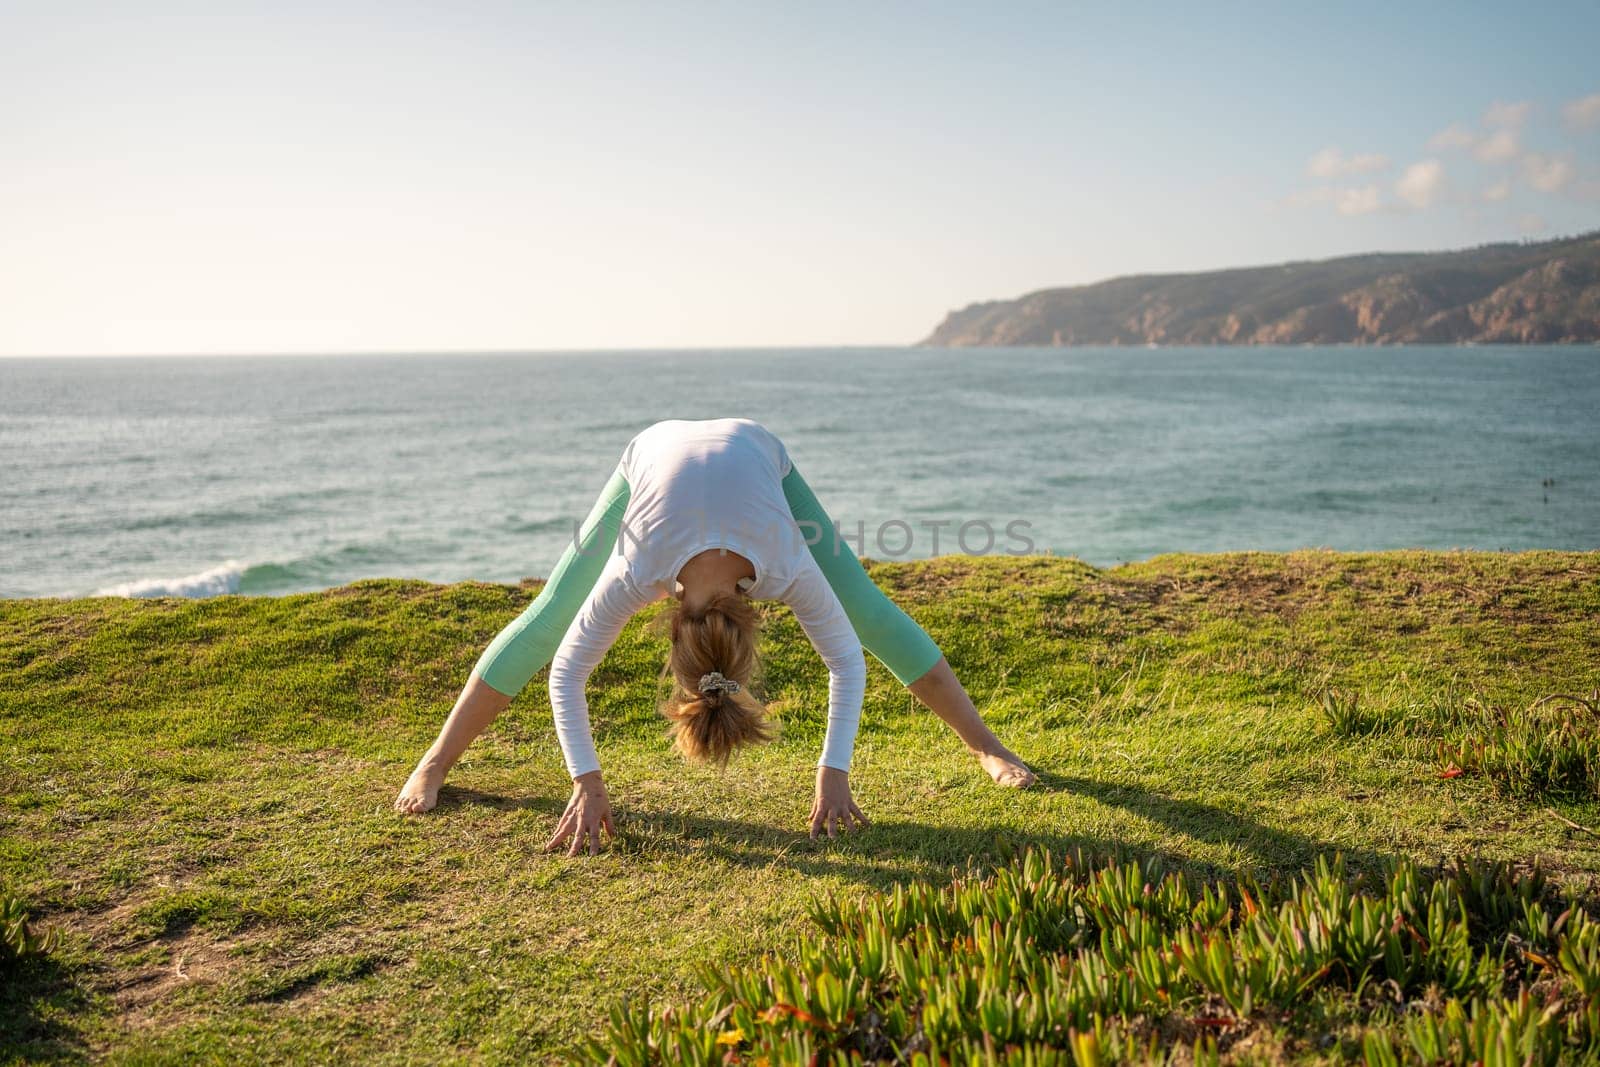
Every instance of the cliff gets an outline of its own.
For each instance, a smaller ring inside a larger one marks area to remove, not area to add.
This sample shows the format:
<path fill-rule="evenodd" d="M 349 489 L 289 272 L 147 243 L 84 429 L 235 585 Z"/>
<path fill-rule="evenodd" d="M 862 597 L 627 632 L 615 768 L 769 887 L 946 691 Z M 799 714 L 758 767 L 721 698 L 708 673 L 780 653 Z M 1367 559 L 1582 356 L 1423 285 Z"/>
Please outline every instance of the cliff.
<path fill-rule="evenodd" d="M 1200 273 L 1132 276 L 1082 286 L 1042 290 L 1015 299 L 980 303 L 950 313 L 922 344 L 935 346 L 1211 344 L 1555 343 L 1600 341 L 1600 234 L 1538 243 L 1489 245 L 1455 252 L 1380 254 Z"/>
<path fill-rule="evenodd" d="M 602 857 L 543 853 L 571 794 L 541 674 L 465 754 L 427 816 L 399 816 L 388 805 L 438 730 L 483 646 L 538 593 L 538 587 L 375 579 L 289 597 L 0 599 L 0 899 L 13 894 L 37 929 L 60 929 L 60 950 L 10 965 L 0 946 L 0 1063 L 254 1063 L 400 1062 L 591 1063 L 572 1046 L 615 1020 L 673 1003 L 690 1007 L 632 1030 L 684 1055 L 619 1053 L 617 1063 L 806 1062 L 761 1044 L 776 1034 L 792 1048 L 905 1049 L 907 1020 L 943 1018 L 954 1062 L 984 1062 L 984 1013 L 941 1005 L 937 1017 L 901 996 L 906 958 L 948 971 L 982 959 L 973 948 L 903 946 L 897 936 L 989 937 L 989 910 L 904 927 L 878 942 L 882 982 L 860 980 L 864 950 L 821 953 L 858 977 L 792 986 L 739 983 L 766 998 L 720 1017 L 699 1014 L 701 974 L 790 954 L 832 903 L 947 885 L 952 869 L 989 868 L 1031 845 L 1058 857 L 1120 855 L 1134 880 L 1106 879 L 1094 917 L 1135 909 L 1145 925 L 1089 917 L 1090 890 L 1032 880 L 996 899 L 1019 924 L 1042 908 L 1069 909 L 1037 928 L 1084 944 L 1025 965 L 1000 955 L 986 992 L 1049 1022 L 1030 1033 L 1139 1033 L 1138 1048 L 1097 1062 L 1145 1062 L 1151 1040 L 1192 1042 L 1193 1014 L 1231 1011 L 1175 968 L 1134 1002 L 1125 941 L 1102 942 L 1100 929 L 1160 937 L 1227 919 L 1240 887 L 1279 886 L 1336 852 L 1381 895 L 1388 863 L 1475 857 L 1541 861 L 1560 912 L 1600 882 L 1600 850 L 1562 820 L 1595 827 L 1600 672 L 1600 553 L 1333 552 L 1177 554 L 1103 570 L 1067 558 L 986 556 L 871 564 L 869 572 L 938 642 L 1003 739 L 1041 774 L 1031 791 L 997 790 L 959 740 L 873 660 L 850 786 L 873 826 L 838 841 L 809 842 L 807 821 L 828 707 L 828 672 L 788 608 L 764 602 L 762 695 L 783 726 L 772 744 L 739 753 L 726 771 L 688 765 L 670 749 L 656 704 L 666 643 L 655 606 L 626 626 L 592 680 L 590 712 L 619 833 Z M 1477 924 L 1424 942 L 1429 891 L 1405 893 L 1423 911 L 1404 936 L 1405 988 L 1385 980 L 1387 1011 L 1371 1015 L 1371 915 L 1400 912 L 1351 908 L 1344 888 L 1313 895 L 1336 914 L 1293 920 L 1322 939 L 1303 952 L 1289 933 L 1250 941 L 1220 972 L 1232 992 L 1291 976 L 1316 1010 L 1286 1014 L 1258 987 L 1259 1016 L 1217 1021 L 1264 1063 L 1308 1063 L 1331 1032 L 1359 1051 L 1448 1006 L 1437 974 L 1484 975 L 1515 1004 L 1524 981 L 1562 1005 L 1517 1054 L 1550 1064 L 1593 1005 L 1557 966 L 1551 921 L 1521 926 L 1530 897 L 1500 899 L 1475 865 L 1470 897 L 1453 889 L 1442 921 Z M 1140 887 L 1143 866 L 1227 881 L 1206 909 Z M 1081 961 L 1121 985 L 1069 984 L 1048 966 Z M 748 1041 L 715 1046 L 712 1030 L 738 1026 Z M 1594 946 L 1582 958 L 1590 990 L 1600 987 Z M 1042 974 L 1065 991 L 1042 1000 L 1031 976 Z M 1070 1054 L 1027 1050 L 1034 1063 L 1071 1063 Z M 1036 945 L 1011 929 L 995 951 Z M 1331 965 L 1330 944 L 1363 955 Z M 803 1003 L 806 1018 L 764 1008 Z"/>

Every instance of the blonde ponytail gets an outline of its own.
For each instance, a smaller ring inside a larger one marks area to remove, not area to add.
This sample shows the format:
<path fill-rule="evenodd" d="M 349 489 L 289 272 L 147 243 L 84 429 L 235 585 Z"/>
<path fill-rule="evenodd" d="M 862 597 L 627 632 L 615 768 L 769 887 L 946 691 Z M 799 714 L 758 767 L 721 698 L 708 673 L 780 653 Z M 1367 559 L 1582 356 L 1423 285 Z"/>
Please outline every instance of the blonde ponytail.
<path fill-rule="evenodd" d="M 672 644 L 666 670 L 673 678 L 674 690 L 660 710 L 669 721 L 676 748 L 690 760 L 725 765 L 736 748 L 770 741 L 776 731 L 763 706 L 749 691 L 757 669 L 758 615 L 748 600 L 736 594 L 719 594 L 694 612 L 675 606 L 666 617 Z M 702 680 L 713 673 L 737 685 L 710 683 L 703 689 Z"/>

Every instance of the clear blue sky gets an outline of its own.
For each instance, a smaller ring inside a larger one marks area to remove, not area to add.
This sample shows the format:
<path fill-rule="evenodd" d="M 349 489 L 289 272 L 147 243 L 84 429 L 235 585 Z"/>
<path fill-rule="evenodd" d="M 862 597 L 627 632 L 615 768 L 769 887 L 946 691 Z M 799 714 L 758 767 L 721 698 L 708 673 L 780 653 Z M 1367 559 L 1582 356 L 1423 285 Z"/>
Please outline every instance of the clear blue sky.
<path fill-rule="evenodd" d="M 1201 269 L 1383 249 L 1431 249 L 1600 228 L 1600 4 L 760 4 L 0 3 L 0 354 L 652 347 L 912 342 L 956 305 L 1125 273 Z"/>

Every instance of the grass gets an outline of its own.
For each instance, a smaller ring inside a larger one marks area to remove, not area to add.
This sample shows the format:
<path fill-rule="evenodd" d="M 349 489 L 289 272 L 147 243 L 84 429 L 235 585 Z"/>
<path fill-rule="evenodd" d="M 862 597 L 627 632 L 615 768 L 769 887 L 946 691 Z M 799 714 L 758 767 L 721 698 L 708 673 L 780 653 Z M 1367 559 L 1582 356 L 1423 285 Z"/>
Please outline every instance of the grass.
<path fill-rule="evenodd" d="M 990 869 L 1037 847 L 1057 855 L 1114 855 L 1202 882 L 1294 875 L 1337 851 L 1350 872 L 1375 877 L 1397 859 L 1539 861 L 1555 892 L 1586 893 L 1600 868 L 1599 817 L 1582 702 L 1600 682 L 1600 557 L 1593 553 L 1308 553 L 1165 557 L 1104 571 L 1064 559 L 956 559 L 874 566 L 873 575 L 932 632 L 998 732 L 1041 773 L 1041 788 L 1021 794 L 991 788 L 958 744 L 874 662 L 852 783 L 874 827 L 857 838 L 814 846 L 802 836 L 825 707 L 826 677 L 787 611 L 769 612 L 765 691 L 784 728 L 779 741 L 720 772 L 686 766 L 669 752 L 655 707 L 663 643 L 636 620 L 592 683 L 596 735 L 623 835 L 608 855 L 583 861 L 539 853 L 568 794 L 540 677 L 457 767 L 433 816 L 400 818 L 388 806 L 481 649 L 535 588 L 381 580 L 281 599 L 0 601 L 0 888 L 25 900 L 34 929 L 58 929 L 61 943 L 9 970 L 0 997 L 0 1059 L 156 1062 L 201 1058 L 491 1062 L 562 1057 L 602 1030 L 616 1004 L 696 1003 L 708 968 L 749 967 L 815 939 L 815 902 Z M 1549 747 L 1574 759 L 1553 781 L 1527 755 Z"/>
<path fill-rule="evenodd" d="M 1287 883 L 1196 886 L 1180 872 L 1158 872 L 1159 864 L 1095 862 L 1075 853 L 1062 864 L 1030 849 L 1021 860 L 987 877 L 960 877 L 945 889 L 923 886 L 815 905 L 811 916 L 822 937 L 799 944 L 784 961 L 767 956 L 754 967 L 703 968 L 707 997 L 687 1008 L 653 1013 L 626 1003 L 614 1009 L 606 1037 L 584 1048 L 589 1061 L 634 1067 L 663 1062 L 814 1062 L 1090 1064 L 1124 1062 L 1331 1058 L 1389 1064 L 1552 1064 L 1600 1059 L 1600 923 L 1548 890 L 1540 871 L 1467 860 L 1430 873 L 1403 859 L 1360 890 L 1336 860 Z"/>

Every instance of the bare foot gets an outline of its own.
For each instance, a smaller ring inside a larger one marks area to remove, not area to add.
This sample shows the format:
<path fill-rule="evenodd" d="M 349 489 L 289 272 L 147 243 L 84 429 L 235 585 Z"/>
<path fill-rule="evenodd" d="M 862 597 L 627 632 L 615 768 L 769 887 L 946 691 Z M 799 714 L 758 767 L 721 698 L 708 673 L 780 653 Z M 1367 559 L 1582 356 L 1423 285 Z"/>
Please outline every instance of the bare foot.
<path fill-rule="evenodd" d="M 439 790 L 446 774 L 425 760 L 413 771 L 394 802 L 394 810 L 408 814 L 421 814 L 435 807 Z"/>
<path fill-rule="evenodd" d="M 994 751 L 977 754 L 980 765 L 988 772 L 995 783 L 1003 786 L 1022 789 L 1033 785 L 1037 776 L 1018 758 L 1006 748 L 1002 747 Z"/>

